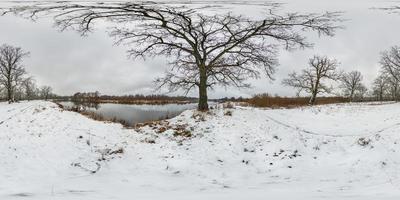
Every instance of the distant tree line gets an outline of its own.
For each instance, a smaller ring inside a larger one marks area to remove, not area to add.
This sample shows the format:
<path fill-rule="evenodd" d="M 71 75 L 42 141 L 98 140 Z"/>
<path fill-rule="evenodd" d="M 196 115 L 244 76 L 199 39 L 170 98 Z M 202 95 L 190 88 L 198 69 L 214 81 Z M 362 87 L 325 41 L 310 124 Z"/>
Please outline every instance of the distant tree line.
<path fill-rule="evenodd" d="M 100 103 L 104 102 L 125 103 L 147 103 L 145 102 L 152 103 L 192 103 L 197 101 L 197 98 L 182 96 L 178 96 L 156 95 L 142 95 L 144 94 L 128 95 L 119 96 L 113 95 L 101 95 L 100 92 L 96 91 L 97 92 L 78 92 L 74 94 L 71 98 L 72 101 L 83 102 L 95 102 Z"/>
<path fill-rule="evenodd" d="M 316 103 L 317 95 L 322 94 L 330 96 L 344 97 L 348 99 L 348 101 L 380 101 L 387 100 L 400 101 L 400 47 L 395 46 L 388 51 L 382 51 L 380 65 L 381 63 L 381 70 L 379 75 L 374 81 L 371 89 L 369 91 L 363 83 L 363 75 L 358 71 L 343 72 L 338 69 L 339 62 L 336 60 L 327 58 L 326 56 L 315 56 L 309 60 L 309 68 L 304 69 L 300 73 L 294 72 L 288 75 L 288 77 L 282 81 L 282 84 L 288 86 L 298 89 L 297 96 L 299 96 L 302 92 L 310 95 L 309 104 L 312 105 Z M 339 83 L 338 87 L 332 87 L 333 83 Z"/>
<path fill-rule="evenodd" d="M 48 99 L 54 96 L 52 92 L 52 88 L 50 86 L 46 86 L 38 87 L 34 78 L 27 73 L 23 64 L 22 65 L 23 59 L 27 57 L 30 53 L 23 50 L 19 47 L 15 47 L 7 44 L 0 45 L 0 100 L 5 100 L 10 103 L 15 102 L 19 100 Z"/>
<path fill-rule="evenodd" d="M 369 90 L 363 83 L 363 77 L 360 71 L 355 71 L 345 72 L 338 69 L 340 64 L 336 59 L 331 59 L 326 56 L 315 56 L 309 59 L 309 66 L 300 72 L 293 72 L 289 74 L 287 78 L 282 81 L 282 84 L 297 89 L 297 97 L 293 98 L 276 96 L 272 96 L 266 93 L 254 95 L 252 98 L 226 98 L 220 100 L 239 101 L 245 101 L 262 106 L 281 106 L 304 105 L 306 97 L 301 97 L 301 93 L 305 93 L 308 97 L 308 104 L 312 105 L 316 104 L 318 95 L 325 95 L 319 99 L 318 104 L 359 101 L 400 101 L 400 46 L 393 46 L 388 50 L 382 52 L 380 61 L 381 69 L 377 77 Z M 332 86 L 336 83 L 336 87 Z"/>

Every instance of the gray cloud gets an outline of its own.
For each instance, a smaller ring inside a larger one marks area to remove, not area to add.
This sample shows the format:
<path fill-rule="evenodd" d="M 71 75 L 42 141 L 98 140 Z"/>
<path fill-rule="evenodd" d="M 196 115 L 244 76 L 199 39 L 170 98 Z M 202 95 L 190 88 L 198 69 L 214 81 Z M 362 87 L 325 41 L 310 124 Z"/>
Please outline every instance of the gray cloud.
<path fill-rule="evenodd" d="M 52 25 L 51 19 L 42 19 L 35 23 L 27 20 L 12 16 L 0 17 L 0 42 L 20 46 L 31 52 L 31 56 L 25 61 L 26 68 L 37 80 L 40 85 L 51 85 L 57 94 L 71 94 L 77 91 L 92 91 L 96 90 L 106 94 L 112 94 L 153 93 L 154 86 L 152 82 L 156 77 L 162 75 L 167 68 L 163 58 L 140 60 L 133 61 L 127 58 L 124 46 L 114 46 L 112 39 L 107 36 L 105 28 L 97 28 L 95 32 L 87 37 L 80 37 L 77 33 L 70 31 L 60 33 Z M 307 34 L 309 40 L 315 44 L 314 48 L 289 52 L 282 50 L 279 57 L 280 65 L 273 81 L 267 79 L 249 80 L 253 85 L 252 89 L 241 90 L 234 88 L 218 88 L 210 93 L 210 97 L 237 96 L 250 96 L 256 93 L 267 92 L 273 94 L 285 95 L 290 96 L 295 94 L 294 90 L 281 86 L 281 81 L 290 71 L 299 70 L 307 66 L 308 58 L 315 54 L 325 55 L 338 59 L 341 63 L 341 69 L 346 71 L 359 70 L 364 76 L 365 82 L 368 86 L 376 76 L 379 69 L 379 53 L 393 45 L 400 45 L 400 15 L 391 14 L 378 10 L 369 9 L 373 7 L 393 5 L 393 2 L 382 1 L 350 0 L 331 1 L 327 0 L 287 0 L 281 12 L 290 11 L 309 12 L 344 11 L 344 18 L 348 19 L 344 24 L 347 28 L 338 31 L 336 36 L 332 38 L 324 37 L 320 38 L 314 34 Z M 257 7 L 232 6 L 227 3 L 230 8 L 236 12 L 258 16 L 262 14 Z M 190 95 L 195 95 L 197 91 L 193 91 Z"/>

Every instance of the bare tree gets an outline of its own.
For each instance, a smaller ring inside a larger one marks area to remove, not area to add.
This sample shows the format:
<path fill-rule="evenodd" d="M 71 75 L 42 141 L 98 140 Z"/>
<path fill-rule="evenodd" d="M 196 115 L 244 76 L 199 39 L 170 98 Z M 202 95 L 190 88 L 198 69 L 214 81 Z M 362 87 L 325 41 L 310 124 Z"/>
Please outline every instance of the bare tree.
<path fill-rule="evenodd" d="M 293 87 L 298 89 L 298 94 L 305 92 L 311 94 L 309 102 L 311 105 L 315 104 L 316 98 L 318 94 L 323 93 L 330 93 L 331 89 L 322 81 L 326 80 L 330 80 L 337 81 L 340 77 L 340 73 L 337 72 L 338 61 L 329 59 L 325 56 L 315 56 L 309 60 L 309 64 L 310 68 L 309 69 L 305 69 L 299 74 L 295 72 L 291 73 L 288 78 L 283 80 L 282 84 Z"/>
<path fill-rule="evenodd" d="M 26 73 L 23 65 L 22 64 L 23 59 L 30 53 L 24 51 L 20 48 L 4 44 L 4 45 L 0 46 L 0 84 L 5 88 L 7 95 L 7 99 L 10 103 L 15 101 L 15 92 L 17 88 L 21 83 L 23 79 L 23 77 Z"/>
<path fill-rule="evenodd" d="M 359 71 L 351 71 L 351 72 L 343 74 L 340 79 L 341 83 L 341 86 L 344 90 L 345 95 L 348 96 L 349 100 L 352 101 L 353 101 L 354 95 L 358 90 L 362 90 L 366 87 L 362 84 L 363 77 Z"/>
<path fill-rule="evenodd" d="M 381 58 L 380 63 L 382 67 L 383 72 L 386 73 L 391 76 L 398 81 L 400 81 L 400 47 L 396 46 L 392 46 L 390 50 L 385 51 L 381 53 Z"/>
<path fill-rule="evenodd" d="M 25 99 L 29 101 L 30 100 L 31 100 L 37 96 L 37 87 L 35 81 L 33 77 L 28 77 L 23 80 L 21 86 L 24 93 Z"/>
<path fill-rule="evenodd" d="M 48 99 L 52 94 L 52 88 L 49 86 L 42 86 L 40 89 L 40 94 L 41 98 L 47 101 Z"/>
<path fill-rule="evenodd" d="M 388 78 L 385 74 L 381 74 L 374 80 L 373 85 L 373 93 L 377 98 L 378 101 L 383 101 L 388 88 Z"/>
<path fill-rule="evenodd" d="M 384 71 L 386 78 L 387 76 L 387 91 L 389 94 L 392 100 L 397 101 L 399 100 L 399 92 L 400 87 L 399 82 L 400 84 L 399 80 L 389 74 L 386 74 Z"/>
<path fill-rule="evenodd" d="M 354 96 L 353 98 L 359 101 L 362 101 L 365 97 L 367 94 L 368 90 L 366 86 L 362 84 L 363 85 L 360 85 L 358 89 L 355 91 Z"/>
<path fill-rule="evenodd" d="M 390 95 L 392 99 L 397 101 L 399 98 L 399 94 L 400 72 L 400 47 L 398 46 L 393 46 L 388 50 L 381 53 L 381 58 L 380 63 L 382 67 L 382 74 L 386 77 L 387 87 L 388 92 Z"/>
<path fill-rule="evenodd" d="M 333 36 L 335 29 L 340 28 L 334 24 L 340 20 L 339 13 L 329 12 L 322 14 L 306 14 L 292 13 L 281 15 L 274 13 L 274 9 L 268 8 L 268 13 L 259 20 L 232 14 L 202 14 L 196 9 L 191 9 L 186 6 L 172 7 L 165 4 L 149 3 L 103 3 L 95 4 L 87 3 L 83 4 L 59 2 L 51 4 L 39 4 L 14 8 L 4 13 L 12 12 L 34 18 L 41 14 L 55 16 L 56 25 L 63 30 L 71 28 L 84 35 L 92 30 L 92 24 L 102 18 L 116 24 L 110 35 L 116 38 L 116 43 L 129 45 L 133 48 L 128 50 L 128 54 L 133 57 L 144 57 L 167 56 L 170 60 L 170 68 L 165 76 L 156 80 L 160 87 L 165 86 L 172 92 L 182 87 L 187 92 L 197 87 L 199 94 L 198 110 L 208 110 L 208 88 L 213 88 L 218 85 L 223 86 L 250 87 L 244 80 L 250 78 L 259 78 L 263 74 L 271 78 L 275 70 L 278 49 L 282 44 L 286 49 L 305 48 L 313 45 L 308 43 L 302 33 L 306 31 L 314 31 L 322 35 Z"/>

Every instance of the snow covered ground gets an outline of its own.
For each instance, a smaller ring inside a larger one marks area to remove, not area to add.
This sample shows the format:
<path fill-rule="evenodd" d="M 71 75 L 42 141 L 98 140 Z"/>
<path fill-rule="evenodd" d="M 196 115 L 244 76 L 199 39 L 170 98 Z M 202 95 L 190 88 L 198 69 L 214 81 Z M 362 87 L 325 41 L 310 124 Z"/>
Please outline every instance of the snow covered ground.
<path fill-rule="evenodd" d="M 221 107 L 212 110 L 206 115 L 192 111 L 186 111 L 176 118 L 135 129 L 125 129 L 121 125 L 91 120 L 77 113 L 62 110 L 50 102 L 36 101 L 11 104 L 0 103 L 0 199 L 33 199 L 37 200 L 56 199 L 82 199 L 86 200 L 121 199 L 199 199 L 286 199 L 290 200 L 329 199 L 400 199 L 400 103 L 378 104 L 374 103 L 329 105 L 291 109 L 266 110 L 254 108 L 240 107 L 225 109 Z M 229 110 L 233 116 L 226 115 Z"/>

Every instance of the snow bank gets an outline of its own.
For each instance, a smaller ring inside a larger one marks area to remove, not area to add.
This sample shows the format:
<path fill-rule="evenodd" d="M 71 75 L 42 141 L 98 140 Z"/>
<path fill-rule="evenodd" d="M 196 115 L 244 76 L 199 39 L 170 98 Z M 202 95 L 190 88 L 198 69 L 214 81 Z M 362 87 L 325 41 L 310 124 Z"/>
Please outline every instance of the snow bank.
<path fill-rule="evenodd" d="M 124 129 L 121 125 L 95 121 L 76 113 L 63 111 L 51 102 L 36 101 L 13 104 L 0 103 L 0 199 L 24 198 L 29 199 L 220 199 L 394 199 L 400 198 L 399 159 L 400 104 L 346 104 L 309 107 L 294 109 L 265 110 L 252 108 L 215 109 L 206 115 L 192 111 L 186 111 L 176 118 L 160 123 L 153 124 L 137 129 Z M 232 112 L 232 116 L 226 115 L 228 110 Z M 180 134 L 192 137 L 179 136 Z"/>

